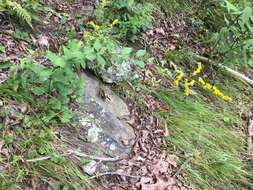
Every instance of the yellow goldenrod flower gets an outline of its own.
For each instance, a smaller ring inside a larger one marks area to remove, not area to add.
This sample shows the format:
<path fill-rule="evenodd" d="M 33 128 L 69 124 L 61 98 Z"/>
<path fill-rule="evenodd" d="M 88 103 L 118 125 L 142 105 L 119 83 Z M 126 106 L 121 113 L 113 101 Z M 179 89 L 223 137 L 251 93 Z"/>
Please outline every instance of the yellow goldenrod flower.
<path fill-rule="evenodd" d="M 204 78 L 199 77 L 198 80 L 201 85 L 203 86 L 207 83 L 202 79 Z"/>
<path fill-rule="evenodd" d="M 212 85 L 209 83 L 207 83 L 202 87 L 206 90 L 211 90 L 212 89 Z"/>
<path fill-rule="evenodd" d="M 88 22 L 88 24 L 92 26 L 95 31 L 98 31 L 100 28 L 100 26 L 96 24 L 92 21 Z"/>
<path fill-rule="evenodd" d="M 188 82 L 188 79 L 186 79 L 184 85 L 184 94 L 187 96 L 189 96 L 189 91 L 190 91 L 189 87 L 193 86 L 195 84 L 195 80 L 190 80 L 192 81 Z"/>
<path fill-rule="evenodd" d="M 232 101 L 232 98 L 228 96 L 224 96 L 223 99 L 223 100 L 228 101 Z"/>
<path fill-rule="evenodd" d="M 112 26 L 113 26 L 119 23 L 119 21 L 120 20 L 116 19 L 112 22 Z"/>
<path fill-rule="evenodd" d="M 216 95 L 220 95 L 221 94 L 220 90 L 215 87 L 216 86 L 211 87 L 213 88 L 213 93 Z"/>
<path fill-rule="evenodd" d="M 101 3 L 102 8 L 103 8 L 107 5 L 108 1 L 106 0 L 102 0 Z"/>
<path fill-rule="evenodd" d="M 177 73 L 178 69 L 177 66 L 174 62 L 170 61 L 170 64 Z"/>
<path fill-rule="evenodd" d="M 182 73 L 181 71 L 180 74 L 176 77 L 175 84 L 177 86 L 179 86 L 180 79 L 181 81 L 184 75 L 183 71 Z"/>
<path fill-rule="evenodd" d="M 189 96 L 189 87 L 185 87 L 185 88 L 184 92 L 185 96 Z"/>
<path fill-rule="evenodd" d="M 191 80 L 188 84 L 190 85 L 188 86 L 193 86 L 194 85 L 196 81 L 195 80 Z"/>
<path fill-rule="evenodd" d="M 196 63 L 198 64 L 198 68 L 197 66 L 196 70 L 194 70 L 193 75 L 194 76 L 198 75 L 202 70 L 202 66 L 201 62 Z"/>

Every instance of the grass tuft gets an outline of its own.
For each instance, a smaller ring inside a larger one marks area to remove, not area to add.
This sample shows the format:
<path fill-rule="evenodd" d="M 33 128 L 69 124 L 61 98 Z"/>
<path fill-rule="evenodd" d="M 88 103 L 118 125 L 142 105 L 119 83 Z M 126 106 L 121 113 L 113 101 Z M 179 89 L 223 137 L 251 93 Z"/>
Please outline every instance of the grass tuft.
<path fill-rule="evenodd" d="M 179 156 L 182 157 L 181 162 L 183 170 L 186 172 L 188 181 L 195 186 L 194 189 L 217 189 L 230 190 L 244 187 L 247 189 L 253 187 L 253 182 L 250 178 L 251 173 L 247 170 L 247 164 L 242 158 L 241 153 L 245 152 L 246 142 L 246 137 L 242 129 L 242 122 L 235 113 L 223 106 L 222 108 L 206 103 L 200 99 L 184 97 L 177 92 L 173 93 L 162 90 L 153 91 L 153 95 L 161 100 L 170 108 L 170 112 L 165 112 L 159 113 L 159 117 L 166 121 L 172 134 L 172 136 L 167 139 L 168 144 L 173 145 L 176 149 Z"/>

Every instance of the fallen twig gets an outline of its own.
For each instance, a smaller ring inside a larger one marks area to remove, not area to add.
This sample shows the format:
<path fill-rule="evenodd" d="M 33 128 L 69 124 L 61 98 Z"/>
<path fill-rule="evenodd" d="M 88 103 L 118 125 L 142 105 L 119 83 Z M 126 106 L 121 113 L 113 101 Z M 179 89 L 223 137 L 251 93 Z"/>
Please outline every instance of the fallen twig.
<path fill-rule="evenodd" d="M 27 160 L 25 161 L 27 162 L 36 162 L 41 161 L 48 160 L 52 158 L 52 156 L 47 156 L 43 157 L 33 159 Z M 60 155 L 63 156 L 63 157 L 71 155 L 73 153 L 68 152 L 70 153 L 62 154 Z"/>
<path fill-rule="evenodd" d="M 104 172 L 106 173 L 101 173 L 90 177 L 89 179 L 93 179 L 101 177 L 107 175 L 115 175 L 127 177 L 132 178 L 139 179 L 143 177 L 147 177 L 145 176 L 137 176 L 129 175 L 124 173 L 116 172 Z"/>
<path fill-rule="evenodd" d="M 80 157 L 87 157 L 91 159 L 92 160 L 94 160 L 104 162 L 113 162 L 121 160 L 121 158 L 117 157 L 113 158 L 107 157 L 102 157 L 94 156 L 83 153 L 82 153 L 78 151 L 69 150 L 67 153 L 59 155 L 65 157 L 65 156 L 69 156 L 73 154 Z M 52 158 L 52 156 L 46 156 L 44 157 L 36 158 L 34 159 L 26 160 L 26 162 L 35 162 L 47 160 Z"/>
<path fill-rule="evenodd" d="M 193 54 L 193 58 L 195 59 L 206 63 L 210 63 L 216 66 L 225 70 L 229 73 L 241 80 L 248 83 L 249 84 L 253 87 L 253 80 L 252 80 L 248 77 L 241 73 L 239 73 L 239 72 L 232 69 L 219 63 L 218 64 L 211 60 L 205 57 L 199 55 Z"/>
<path fill-rule="evenodd" d="M 68 152 L 77 155 L 75 156 L 84 157 L 89 157 L 90 159 L 99 161 L 104 162 L 113 162 L 121 160 L 123 158 L 115 157 L 114 158 L 108 157 L 102 157 L 94 156 L 83 153 L 82 153 L 78 151 L 69 150 Z"/>

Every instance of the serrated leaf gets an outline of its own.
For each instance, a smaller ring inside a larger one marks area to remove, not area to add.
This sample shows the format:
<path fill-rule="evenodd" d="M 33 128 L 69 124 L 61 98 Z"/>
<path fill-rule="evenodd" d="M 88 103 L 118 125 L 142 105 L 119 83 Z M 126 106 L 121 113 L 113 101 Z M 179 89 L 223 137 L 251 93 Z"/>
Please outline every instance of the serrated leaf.
<path fill-rule="evenodd" d="M 243 24 L 247 24 L 250 20 L 252 17 L 252 12 L 253 12 L 251 7 L 246 7 L 242 12 L 241 19 L 243 23 Z"/>
<path fill-rule="evenodd" d="M 46 89 L 42 87 L 35 87 L 31 89 L 32 93 L 38 96 L 40 96 L 46 93 Z"/>
<path fill-rule="evenodd" d="M 0 53 L 5 53 L 5 51 L 6 51 L 4 46 L 1 44 L 0 45 Z"/>
<path fill-rule="evenodd" d="M 60 110 L 61 108 L 61 103 L 58 99 L 54 98 L 50 100 L 49 104 L 52 109 L 56 110 Z"/>
<path fill-rule="evenodd" d="M 97 39 L 94 44 L 93 47 L 94 45 L 94 47 L 97 51 L 101 49 L 102 47 L 102 46 L 99 40 Z"/>
<path fill-rule="evenodd" d="M 132 52 L 132 48 L 126 47 L 122 49 L 121 52 L 123 54 L 127 55 L 131 53 Z"/>
<path fill-rule="evenodd" d="M 70 121 L 73 116 L 73 114 L 67 109 L 65 109 L 62 113 L 60 117 L 60 119 L 62 123 L 66 123 L 70 122 Z"/>
<path fill-rule="evenodd" d="M 106 63 L 105 59 L 103 57 L 99 55 L 97 57 L 97 61 L 99 65 L 105 65 Z"/>
<path fill-rule="evenodd" d="M 47 54 L 47 58 L 50 60 L 53 65 L 61 67 L 65 67 L 66 65 L 66 63 L 64 59 L 56 54 L 49 51 Z"/>
<path fill-rule="evenodd" d="M 227 7 L 228 12 L 232 11 L 237 13 L 240 11 L 236 8 L 238 7 L 236 7 L 231 3 L 227 0 L 224 0 L 225 4 L 226 9 Z"/>
<path fill-rule="evenodd" d="M 93 49 L 89 48 L 85 48 L 84 51 L 85 56 L 88 60 L 93 61 L 96 59 L 96 55 Z"/>
<path fill-rule="evenodd" d="M 145 67 L 145 63 L 143 61 L 139 60 L 138 60 L 134 62 L 136 63 L 135 64 L 141 68 L 144 68 Z"/>
<path fill-rule="evenodd" d="M 138 50 L 136 53 L 136 57 L 142 57 L 146 54 L 146 50 Z"/>
<path fill-rule="evenodd" d="M 52 71 L 48 69 L 44 69 L 39 75 L 40 81 L 43 81 L 41 82 L 48 80 L 52 74 Z"/>

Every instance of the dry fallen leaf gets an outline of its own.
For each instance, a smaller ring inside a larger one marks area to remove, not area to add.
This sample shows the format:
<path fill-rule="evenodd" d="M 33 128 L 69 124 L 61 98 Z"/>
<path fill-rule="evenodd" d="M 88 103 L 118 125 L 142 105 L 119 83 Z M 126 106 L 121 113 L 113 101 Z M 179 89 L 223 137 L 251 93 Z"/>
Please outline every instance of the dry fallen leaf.
<path fill-rule="evenodd" d="M 168 190 L 172 189 L 175 185 L 176 187 L 176 181 L 172 178 L 166 179 L 168 180 L 161 179 L 163 178 L 158 177 L 156 181 L 157 182 L 152 184 L 148 183 L 151 181 L 146 180 L 142 180 L 140 181 L 141 189 L 142 190 Z"/>

